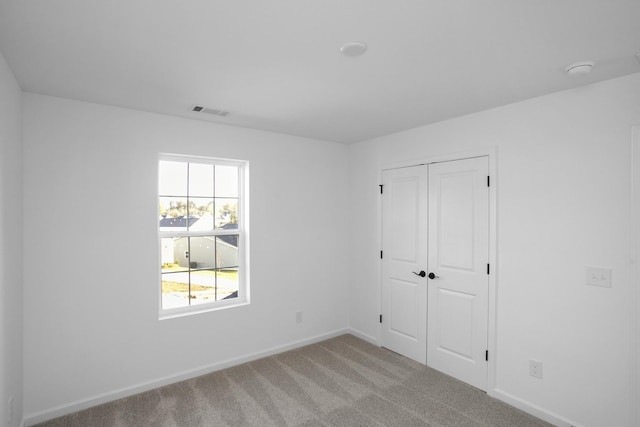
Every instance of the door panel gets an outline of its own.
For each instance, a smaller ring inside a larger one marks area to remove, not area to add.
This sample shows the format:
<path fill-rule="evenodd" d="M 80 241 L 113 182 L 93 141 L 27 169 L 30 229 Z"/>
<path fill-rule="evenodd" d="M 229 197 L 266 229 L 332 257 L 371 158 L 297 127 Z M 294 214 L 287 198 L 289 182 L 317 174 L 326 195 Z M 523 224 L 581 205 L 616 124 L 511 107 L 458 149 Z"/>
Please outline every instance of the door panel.
<path fill-rule="evenodd" d="M 391 289 L 390 294 L 389 327 L 391 331 L 396 334 L 403 335 L 412 340 L 418 340 L 418 325 L 416 321 L 418 309 L 416 296 L 420 293 L 415 283 L 391 279 L 390 282 Z"/>
<path fill-rule="evenodd" d="M 448 162 L 429 164 L 428 251 L 429 270 L 439 277 L 429 280 L 428 291 L 428 342 L 427 355 L 428 365 L 481 389 L 487 390 L 487 364 L 485 358 L 487 347 L 488 317 L 488 281 L 487 266 L 489 255 L 489 194 L 487 185 L 488 167 L 488 157 L 482 157 Z"/>
<path fill-rule="evenodd" d="M 440 238 L 436 240 L 438 246 L 434 248 L 437 252 L 439 265 L 448 268 L 461 270 L 474 271 L 474 242 L 475 238 L 474 221 L 474 175 L 464 173 L 463 174 L 441 175 L 438 190 L 437 210 L 438 231 Z M 435 164 L 431 168 L 438 168 Z"/>
<path fill-rule="evenodd" d="M 475 296 L 446 289 L 439 289 L 437 298 L 440 304 L 440 308 L 437 321 L 440 325 L 439 330 L 448 332 L 440 335 L 437 339 L 441 350 L 456 356 L 472 360 L 473 340 L 473 330 L 468 326 L 472 324 L 473 316 L 473 307 Z"/>
<path fill-rule="evenodd" d="M 426 279 L 413 273 L 426 269 L 426 166 L 414 167 L 383 171 L 382 217 L 383 221 L 383 254 L 382 315 L 382 345 L 421 363 L 426 364 L 426 313 L 427 299 Z"/>
<path fill-rule="evenodd" d="M 390 235 L 391 239 L 391 252 L 388 254 L 395 260 L 401 262 L 417 262 L 417 256 L 418 244 L 416 236 L 420 227 L 420 221 L 418 209 L 419 197 L 418 193 L 423 187 L 419 176 L 409 176 L 392 180 L 387 186 L 388 197 L 392 201 L 388 205 L 388 213 L 393 222 Z"/>

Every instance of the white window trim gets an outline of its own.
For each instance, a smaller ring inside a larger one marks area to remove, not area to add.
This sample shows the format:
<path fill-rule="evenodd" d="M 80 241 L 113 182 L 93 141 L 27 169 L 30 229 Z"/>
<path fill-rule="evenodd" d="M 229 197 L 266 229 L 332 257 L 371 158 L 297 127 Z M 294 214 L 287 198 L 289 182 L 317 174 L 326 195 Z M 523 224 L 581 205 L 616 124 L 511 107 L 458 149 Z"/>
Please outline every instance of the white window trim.
<path fill-rule="evenodd" d="M 155 183 L 159 183 L 159 161 L 173 161 L 220 165 L 238 166 L 239 170 L 238 218 L 239 228 L 234 230 L 210 232 L 193 232 L 188 234 L 192 236 L 229 235 L 238 235 L 238 297 L 233 299 L 216 301 L 183 307 L 167 309 L 162 309 L 162 278 L 161 267 L 157 271 L 157 279 L 155 283 L 158 297 L 159 319 L 162 320 L 248 305 L 250 301 L 250 279 L 249 256 L 250 252 L 249 225 L 249 162 L 244 160 L 228 159 L 178 154 L 159 153 L 156 164 L 157 170 Z M 156 192 L 155 220 L 158 235 L 157 242 L 157 258 L 159 266 L 161 259 L 161 238 L 185 235 L 184 233 L 160 230 L 157 224 L 157 205 L 159 198 L 159 185 Z"/>

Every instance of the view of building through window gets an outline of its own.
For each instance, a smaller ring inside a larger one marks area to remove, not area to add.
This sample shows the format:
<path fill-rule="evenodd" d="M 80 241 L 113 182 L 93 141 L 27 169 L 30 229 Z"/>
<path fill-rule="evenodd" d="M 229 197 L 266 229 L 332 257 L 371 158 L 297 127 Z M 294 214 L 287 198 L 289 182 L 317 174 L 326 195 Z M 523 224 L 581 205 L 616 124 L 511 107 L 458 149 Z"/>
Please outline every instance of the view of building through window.
<path fill-rule="evenodd" d="M 243 163 L 212 159 L 185 159 L 168 157 L 159 160 L 159 226 L 161 269 L 161 308 L 165 310 L 207 304 L 225 300 L 236 299 L 243 290 L 241 285 L 242 229 L 240 210 L 242 206 L 242 183 Z"/>

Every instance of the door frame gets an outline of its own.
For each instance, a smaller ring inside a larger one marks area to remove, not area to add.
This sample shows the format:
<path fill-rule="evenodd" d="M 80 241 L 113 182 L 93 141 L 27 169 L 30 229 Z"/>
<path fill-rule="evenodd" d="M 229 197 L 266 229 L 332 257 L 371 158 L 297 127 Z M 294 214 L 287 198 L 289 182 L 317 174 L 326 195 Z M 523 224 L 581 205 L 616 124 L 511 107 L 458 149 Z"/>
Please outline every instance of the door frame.
<path fill-rule="evenodd" d="M 489 359 L 487 369 L 487 394 L 493 397 L 496 384 L 497 336 L 497 289 L 498 279 L 497 256 L 498 252 L 497 243 L 497 190 L 498 186 L 497 171 L 497 159 L 498 151 L 497 147 L 492 146 L 424 157 L 418 157 L 403 161 L 380 164 L 378 168 L 378 181 L 382 184 L 382 175 L 384 170 L 395 169 L 441 162 L 460 160 L 476 157 L 488 157 L 490 181 L 489 192 L 489 261 L 490 267 L 488 297 L 488 330 L 487 343 L 489 354 Z M 377 211 L 377 238 L 378 246 L 382 249 L 382 198 L 380 198 Z M 382 263 L 380 261 L 378 275 L 378 311 L 382 314 L 382 288 L 383 282 Z M 379 323 L 377 332 L 376 343 L 379 347 L 382 343 L 381 335 L 382 327 Z"/>
<path fill-rule="evenodd" d="M 631 283 L 636 285 L 632 288 L 633 296 L 632 316 L 633 346 L 632 352 L 633 356 L 632 377 L 632 402 L 637 402 L 640 398 L 640 224 L 637 219 L 640 218 L 640 125 L 632 126 L 631 133 L 631 163 L 630 167 L 631 171 L 630 224 L 631 231 L 630 235 L 631 239 L 630 245 L 631 251 Z M 632 405 L 632 418 L 635 422 L 634 425 L 640 425 L 640 405 Z"/>

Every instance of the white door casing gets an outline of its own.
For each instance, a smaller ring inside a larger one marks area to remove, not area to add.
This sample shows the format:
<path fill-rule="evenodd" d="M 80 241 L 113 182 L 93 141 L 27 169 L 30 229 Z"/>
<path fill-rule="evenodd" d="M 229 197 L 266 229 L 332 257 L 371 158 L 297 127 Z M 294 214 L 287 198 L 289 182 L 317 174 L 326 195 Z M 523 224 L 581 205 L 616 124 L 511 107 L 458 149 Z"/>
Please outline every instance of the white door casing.
<path fill-rule="evenodd" d="M 426 278 L 416 274 L 426 269 L 426 194 L 426 165 L 383 171 L 382 220 L 383 224 L 382 295 L 382 346 L 411 358 L 426 365 L 427 297 Z"/>
<path fill-rule="evenodd" d="M 633 324 L 632 326 L 634 346 L 634 360 L 632 368 L 633 376 L 632 393 L 632 402 L 636 402 L 640 401 L 640 125 L 632 126 L 631 151 L 631 210 L 630 214 L 631 240 L 632 281 L 635 285 L 634 287 Z M 640 425 L 640 405 L 632 405 L 632 415 L 635 425 Z"/>
<path fill-rule="evenodd" d="M 483 390 L 487 390 L 487 376 L 489 277 L 489 215 L 488 160 L 487 156 L 468 159 L 430 164 L 428 179 L 429 204 L 428 209 L 428 258 L 429 272 L 439 276 L 428 281 L 428 330 L 427 365 L 457 378 Z"/>

